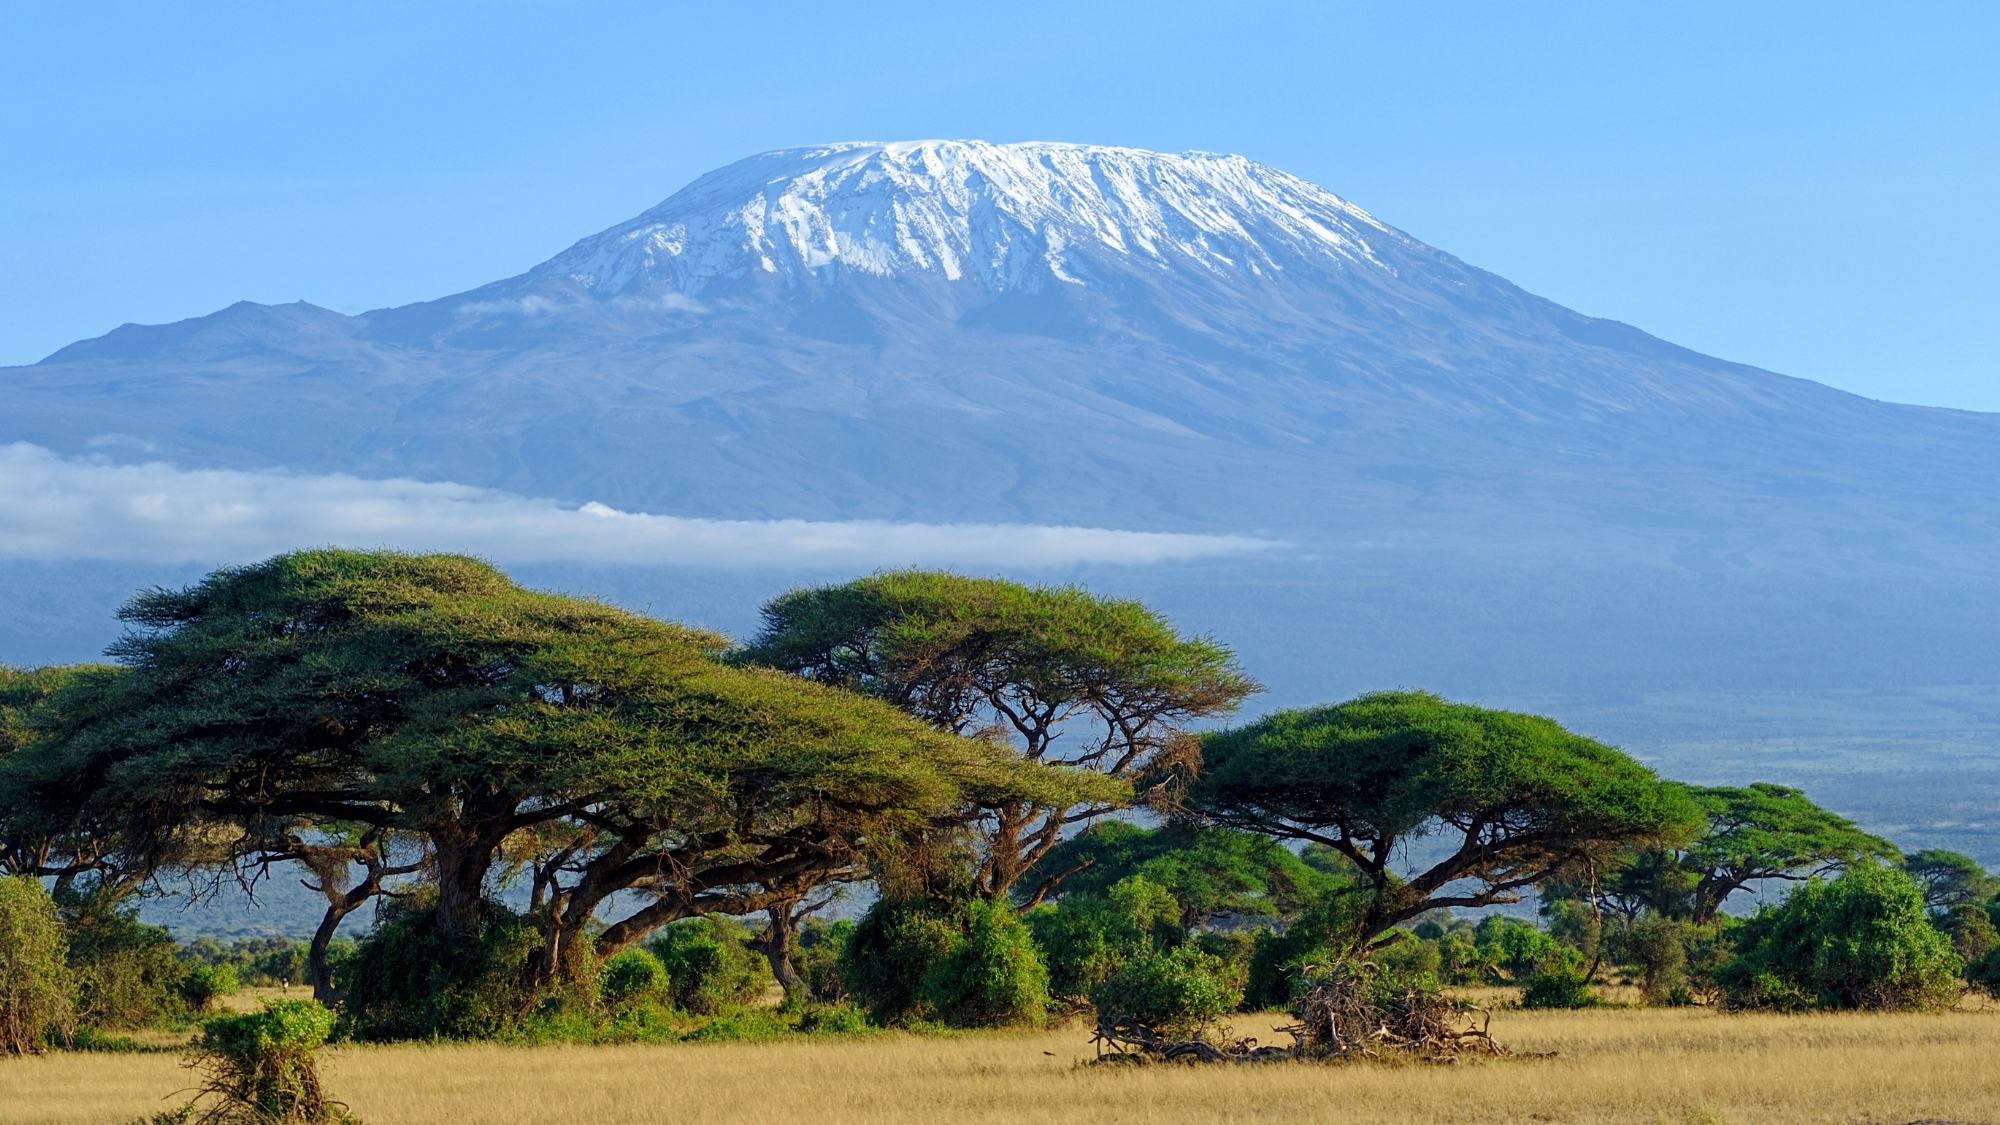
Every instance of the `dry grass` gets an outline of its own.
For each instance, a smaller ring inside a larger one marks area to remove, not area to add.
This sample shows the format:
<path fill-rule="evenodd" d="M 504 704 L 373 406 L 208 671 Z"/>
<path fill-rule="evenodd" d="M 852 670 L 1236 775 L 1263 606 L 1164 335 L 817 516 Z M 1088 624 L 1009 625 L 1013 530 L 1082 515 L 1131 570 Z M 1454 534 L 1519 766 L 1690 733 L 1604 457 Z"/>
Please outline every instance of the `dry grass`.
<path fill-rule="evenodd" d="M 1495 1036 L 1519 1050 L 1562 1052 L 1555 1060 L 1505 1060 L 1454 1067 L 1284 1064 L 1231 1067 L 1093 1068 L 1082 1030 L 937 1038 L 894 1036 L 749 1044 L 600 1047 L 397 1046 L 344 1049 L 329 1064 L 329 1086 L 370 1125 L 514 1125 L 650 1123 L 756 1125 L 1063 1123 L 1290 1122 L 1418 1123 L 1505 1122 L 1733 1123 L 1905 1122 L 1924 1117 L 1988 1123 L 2000 1118 L 2000 1011 L 1960 1011 L 1942 1015 L 1730 1016 L 1696 1009 L 1496 1013 Z M 65 1055 L 0 1063 L 0 1121 L 10 1125 L 116 1125 L 155 1111 L 188 1079 L 172 1055 Z"/>

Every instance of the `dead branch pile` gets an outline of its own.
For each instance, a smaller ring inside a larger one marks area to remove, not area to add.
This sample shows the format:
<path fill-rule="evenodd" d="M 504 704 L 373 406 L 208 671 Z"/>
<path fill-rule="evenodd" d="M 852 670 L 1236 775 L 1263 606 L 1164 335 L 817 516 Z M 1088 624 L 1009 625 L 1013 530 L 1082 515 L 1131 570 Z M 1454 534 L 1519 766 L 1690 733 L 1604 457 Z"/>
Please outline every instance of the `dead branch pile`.
<path fill-rule="evenodd" d="M 1454 1061 L 1463 1054 L 1506 1055 L 1510 1053 L 1489 1035 L 1490 1012 L 1407 982 L 1397 984 L 1383 980 L 1375 966 L 1366 962 L 1341 962 L 1327 968 L 1308 967 L 1310 985 L 1292 1007 L 1298 1023 L 1280 1029 L 1295 1037 L 1295 1055 L 1316 1058 L 1376 1057 L 1387 1050 L 1429 1061 Z"/>

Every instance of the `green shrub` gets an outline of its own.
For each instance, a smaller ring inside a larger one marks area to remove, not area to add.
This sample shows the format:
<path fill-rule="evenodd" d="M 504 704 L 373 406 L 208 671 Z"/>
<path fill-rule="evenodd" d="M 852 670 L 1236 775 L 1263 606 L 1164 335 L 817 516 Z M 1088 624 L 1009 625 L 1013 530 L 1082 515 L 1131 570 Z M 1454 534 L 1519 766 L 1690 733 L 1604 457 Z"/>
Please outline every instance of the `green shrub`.
<path fill-rule="evenodd" d="M 881 900 L 859 921 L 843 952 L 839 972 L 849 992 L 866 1006 L 874 1022 L 889 1027 L 935 1021 L 954 1026 L 991 1026 L 1039 1022 L 1045 1015 L 1049 1000 L 1047 969 L 1029 927 L 1008 903 Z"/>
<path fill-rule="evenodd" d="M 1621 930 L 1614 932 L 1608 948 L 1620 964 L 1629 965 L 1638 972 L 1645 999 L 1648 1003 L 1666 1003 L 1679 990 L 1687 989 L 1688 945 L 1696 929 L 1688 922 L 1648 912 Z"/>
<path fill-rule="evenodd" d="M 857 923 L 838 960 L 838 974 L 847 992 L 862 1004 L 876 1023 L 887 1026 L 936 1018 L 920 988 L 931 967 L 964 940 L 959 910 L 951 904 L 930 900 L 878 900 Z"/>
<path fill-rule="evenodd" d="M 343 997 L 343 1016 L 348 1032 L 359 1039 L 382 1040 L 442 1038 L 477 1039 L 501 1037 L 515 1030 L 535 1010 L 539 997 L 526 985 L 528 960 L 540 950 L 541 936 L 528 922 L 499 903 L 486 903 L 477 932 L 462 939 L 436 932 L 431 897 L 415 896 L 390 902 L 379 924 L 338 967 L 334 977 Z"/>
<path fill-rule="evenodd" d="M 36 1052 L 48 1040 L 66 1038 L 73 1025 L 74 980 L 67 964 L 68 943 L 55 904 L 35 877 L 0 877 L 0 1055 Z"/>
<path fill-rule="evenodd" d="M 1899 869 L 1855 865 L 1830 884 L 1813 879 L 1798 886 L 1781 906 L 1765 910 L 1742 925 L 1735 958 L 1716 975 L 1730 1007 L 1815 1008 L 1858 1008 L 1888 1010 L 1921 1010 L 1947 1007 L 1956 1001 L 1962 964 L 1949 939 L 1931 924 L 1919 886 Z"/>
<path fill-rule="evenodd" d="M 1521 1001 L 1521 1007 L 1533 1009 L 1575 1009 L 1601 1006 L 1603 1001 L 1593 993 L 1582 969 L 1568 966 L 1555 966 L 1536 972 L 1528 977 Z"/>
<path fill-rule="evenodd" d="M 804 1012 L 799 1023 L 799 1031 L 808 1034 L 852 1034 L 869 1030 L 869 1024 L 864 1013 L 852 1007 L 844 1005 L 813 1005 Z"/>
<path fill-rule="evenodd" d="M 1951 939 L 1954 950 L 1964 962 L 1970 965 L 1979 963 L 1991 950 L 2000 945 L 2000 930 L 1995 927 L 1986 911 L 1978 906 L 1960 905 L 1947 912 L 1939 922 L 1939 928 Z"/>
<path fill-rule="evenodd" d="M 1442 958 L 1437 941 L 1426 941 L 1411 933 L 1402 940 L 1377 948 L 1368 957 L 1384 969 L 1404 977 L 1437 977 L 1442 966 Z M 1437 927 L 1441 935 L 1443 928 Z"/>
<path fill-rule="evenodd" d="M 659 958 L 647 949 L 632 946 L 617 953 L 605 961 L 600 987 L 601 996 L 614 1006 L 626 1007 L 651 1001 L 669 1002 L 671 998 L 671 982 L 669 972 Z"/>
<path fill-rule="evenodd" d="M 204 1125 L 292 1123 L 304 1124 L 349 1121 L 345 1109 L 325 1096 L 314 1057 L 336 1025 L 333 1012 L 310 1000 L 270 1001 L 258 1012 L 209 1020 L 191 1051 L 191 1061 L 203 1071 L 205 1080 L 195 1104 L 209 1096 L 217 1101 L 199 1112 Z"/>
<path fill-rule="evenodd" d="M 1050 1002 L 1048 973 L 1029 928 L 1008 902 L 976 900 L 965 904 L 957 914 L 963 927 L 963 940 L 933 963 L 920 984 L 920 993 L 938 1019 L 951 1026 L 988 1027 L 1039 1023 L 1045 1018 Z"/>
<path fill-rule="evenodd" d="M 1483 960 L 1496 966 L 1516 981 L 1522 981 L 1541 970 L 1550 962 L 1567 962 L 1576 951 L 1527 921 L 1498 914 L 1490 914 L 1480 922 L 1475 933 Z"/>
<path fill-rule="evenodd" d="M 671 981 L 671 996 L 674 1006 L 694 1014 L 715 1014 L 730 1005 L 745 1003 L 763 994 L 773 979 L 767 959 L 748 948 L 749 932 L 739 923 L 718 914 L 681 920 L 661 929 L 645 946 L 660 961 Z"/>
<path fill-rule="evenodd" d="M 1129 962 L 1089 994 L 1102 1017 L 1138 1022 L 1169 1038 L 1182 1039 L 1192 1036 L 1243 1001 L 1242 992 L 1230 986 L 1226 963 L 1189 942 L 1166 951 L 1149 950 Z"/>
<path fill-rule="evenodd" d="M 1344 955 L 1358 930 L 1360 896 L 1336 892 L 1318 898 L 1282 933 L 1266 929 L 1257 932 L 1248 962 L 1243 1004 L 1250 1010 L 1287 1009 L 1303 985 L 1302 968 L 1309 964 L 1329 964 Z"/>
<path fill-rule="evenodd" d="M 236 969 L 230 965 L 197 965 L 185 966 L 179 984 L 180 995 L 188 1010 L 195 1013 L 208 1012 L 221 998 L 236 994 L 240 986 Z"/>
<path fill-rule="evenodd" d="M 1492 957 L 1494 950 L 1479 945 L 1468 930 L 1447 931 L 1439 941 L 1438 950 L 1440 958 L 1439 975 L 1441 980 L 1449 984 L 1464 985 L 1485 983 L 1500 971 Z"/>
<path fill-rule="evenodd" d="M 167 930 L 138 922 L 134 905 L 126 904 L 98 884 L 64 888 L 55 897 L 68 942 L 68 962 L 76 983 L 76 1011 L 78 1024 L 100 1031 L 140 1028 L 184 1019 L 187 1011 L 179 989 L 185 967 L 175 959 L 176 945 Z"/>
<path fill-rule="evenodd" d="M 807 993 L 811 1000 L 823 1003 L 834 1003 L 846 999 L 847 993 L 839 975 L 838 966 L 842 952 L 855 931 L 855 924 L 850 919 L 829 923 L 809 920 L 801 929 L 793 958 L 793 969 L 805 983 Z"/>
<path fill-rule="evenodd" d="M 1152 949 L 1169 947 L 1183 940 L 1180 905 L 1165 888 L 1138 874 L 1116 882 L 1104 895 L 1071 894 L 1057 904 L 1029 912 L 1025 917 L 1047 966 L 1052 995 L 1078 1002 L 1130 959 Z"/>

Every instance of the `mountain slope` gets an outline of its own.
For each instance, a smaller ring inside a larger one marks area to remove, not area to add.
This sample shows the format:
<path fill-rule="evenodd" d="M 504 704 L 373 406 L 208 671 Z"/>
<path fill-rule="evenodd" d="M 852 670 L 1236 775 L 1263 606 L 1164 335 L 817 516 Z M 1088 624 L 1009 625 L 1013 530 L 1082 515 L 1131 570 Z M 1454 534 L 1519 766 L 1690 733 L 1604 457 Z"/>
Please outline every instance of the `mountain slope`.
<path fill-rule="evenodd" d="M 141 450 L 187 463 L 426 477 L 688 516 L 1049 521 L 1161 530 L 1272 531 L 1316 550 L 1369 546 L 1461 552 L 1484 558 L 1749 569 L 1913 568 L 1991 574 L 2000 555 L 2000 418 L 1887 404 L 1704 356 L 1552 304 L 1396 231 L 1321 188 L 1239 157 L 1070 146 L 926 142 L 792 149 L 751 158 L 705 176 L 638 218 L 587 239 L 520 276 L 437 301 L 348 317 L 309 306 L 238 306 L 176 326 L 129 326 L 0 375 L 15 409 L 0 434 L 67 452 Z"/>

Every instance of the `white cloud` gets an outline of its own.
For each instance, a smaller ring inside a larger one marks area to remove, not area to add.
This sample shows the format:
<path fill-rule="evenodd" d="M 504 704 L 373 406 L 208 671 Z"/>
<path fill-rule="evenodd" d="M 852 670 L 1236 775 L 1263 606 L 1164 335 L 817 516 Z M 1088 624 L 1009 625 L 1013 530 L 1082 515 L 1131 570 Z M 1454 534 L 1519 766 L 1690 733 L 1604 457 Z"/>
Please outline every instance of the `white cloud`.
<path fill-rule="evenodd" d="M 1278 545 L 1265 539 L 1027 525 L 705 520 L 625 512 L 592 502 L 579 507 L 451 483 L 178 468 L 169 464 L 116 464 L 104 459 L 66 459 L 36 445 L 0 445 L 0 557 L 37 560 L 94 559 L 236 563 L 315 544 L 462 551 L 506 562 L 568 561 L 744 567 L 941 565 L 1038 567 L 1090 563 L 1142 564 L 1262 551 Z"/>

